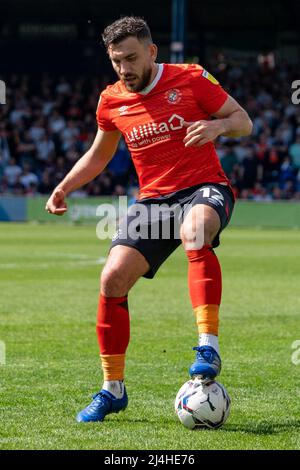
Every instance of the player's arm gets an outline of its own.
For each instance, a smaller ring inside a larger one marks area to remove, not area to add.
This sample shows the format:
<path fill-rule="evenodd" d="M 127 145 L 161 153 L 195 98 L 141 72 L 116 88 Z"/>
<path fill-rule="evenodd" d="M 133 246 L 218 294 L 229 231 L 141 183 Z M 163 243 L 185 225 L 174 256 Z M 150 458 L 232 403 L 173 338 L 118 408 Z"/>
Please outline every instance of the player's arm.
<path fill-rule="evenodd" d="M 228 95 L 228 96 L 225 102 L 218 111 L 211 115 L 217 119 L 208 121 L 203 120 L 192 123 L 186 121 L 187 133 L 184 142 L 186 147 L 193 146 L 201 146 L 211 141 L 214 141 L 218 136 L 239 137 L 250 135 L 252 131 L 252 123 L 246 111 L 239 105 L 235 99 Z"/>
<path fill-rule="evenodd" d="M 234 98 L 229 95 L 226 101 L 219 111 L 212 115 L 217 118 L 214 122 L 217 122 L 220 128 L 220 135 L 235 138 L 250 135 L 253 127 L 252 122 L 248 114 L 238 103 Z"/>
<path fill-rule="evenodd" d="M 121 134 L 118 130 L 110 131 L 105 131 L 98 129 L 95 139 L 91 147 L 77 162 L 61 183 L 55 188 L 46 205 L 46 210 L 50 213 L 57 215 L 63 215 L 67 210 L 67 206 L 64 198 L 71 192 L 79 188 L 92 180 L 101 173 L 113 156 L 116 150 Z"/>

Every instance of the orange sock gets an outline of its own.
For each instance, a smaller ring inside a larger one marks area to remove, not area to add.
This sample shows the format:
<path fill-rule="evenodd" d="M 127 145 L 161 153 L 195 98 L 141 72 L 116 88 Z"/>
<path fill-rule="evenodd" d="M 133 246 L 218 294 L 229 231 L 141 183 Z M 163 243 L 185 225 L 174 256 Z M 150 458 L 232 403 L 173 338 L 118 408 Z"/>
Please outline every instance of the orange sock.
<path fill-rule="evenodd" d="M 115 355 L 106 355 L 100 354 L 104 379 L 104 381 L 111 381 L 122 380 L 124 379 L 125 363 L 125 354 Z"/>
<path fill-rule="evenodd" d="M 219 316 L 219 308 L 221 300 L 222 284 L 221 271 L 218 259 L 210 245 L 204 245 L 200 250 L 186 250 L 189 262 L 188 280 L 190 296 L 196 319 L 199 334 L 204 333 L 210 334 L 218 336 Z"/>
<path fill-rule="evenodd" d="M 124 380 L 125 360 L 125 354 L 129 342 L 130 332 L 129 316 L 127 300 L 127 296 L 115 298 L 100 295 L 97 322 L 97 333 L 100 350 L 100 355 L 103 371 L 105 381 L 120 380 Z"/>

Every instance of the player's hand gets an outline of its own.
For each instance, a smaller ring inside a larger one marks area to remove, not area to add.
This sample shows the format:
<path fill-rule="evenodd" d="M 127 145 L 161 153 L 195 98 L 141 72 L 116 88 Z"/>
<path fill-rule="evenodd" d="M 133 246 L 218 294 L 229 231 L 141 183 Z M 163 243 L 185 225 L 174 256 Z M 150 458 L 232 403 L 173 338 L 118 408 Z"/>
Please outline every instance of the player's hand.
<path fill-rule="evenodd" d="M 201 146 L 215 140 L 224 130 L 221 124 L 220 120 L 213 120 L 211 121 L 201 120 L 194 122 L 188 122 L 184 121 L 184 126 L 187 127 L 187 131 L 186 136 L 183 140 L 185 147 L 197 146 Z"/>
<path fill-rule="evenodd" d="M 67 209 L 67 205 L 65 202 L 65 193 L 62 189 L 58 188 L 54 190 L 47 203 L 45 209 L 48 213 L 56 215 L 61 216 L 69 209 Z"/>

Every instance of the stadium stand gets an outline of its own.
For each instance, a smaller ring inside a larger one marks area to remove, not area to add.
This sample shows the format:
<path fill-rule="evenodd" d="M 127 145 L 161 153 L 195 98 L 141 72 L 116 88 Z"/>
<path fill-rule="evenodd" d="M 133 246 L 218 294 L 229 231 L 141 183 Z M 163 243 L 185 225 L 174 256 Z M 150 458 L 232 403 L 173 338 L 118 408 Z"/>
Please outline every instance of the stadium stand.
<path fill-rule="evenodd" d="M 7 78 L 7 104 L 0 107 L 0 194 L 26 195 L 49 194 L 75 162 L 90 147 L 96 131 L 95 113 L 100 93 L 107 83 L 93 78 L 44 75 L 40 77 L 24 75 L 13 75 Z M 216 61 L 207 65 L 210 70 L 249 113 L 254 123 L 253 135 L 240 141 L 220 137 L 217 143 L 217 151 L 224 169 L 230 179 L 238 198 L 262 201 L 285 199 L 300 199 L 300 106 L 293 105 L 291 99 L 291 83 L 297 78 L 297 71 L 289 64 L 277 66 L 263 61 L 241 65 L 225 64 Z M 131 194 L 138 182 L 126 147 L 122 140 L 115 156 L 101 176 L 76 193 L 76 197 Z"/>

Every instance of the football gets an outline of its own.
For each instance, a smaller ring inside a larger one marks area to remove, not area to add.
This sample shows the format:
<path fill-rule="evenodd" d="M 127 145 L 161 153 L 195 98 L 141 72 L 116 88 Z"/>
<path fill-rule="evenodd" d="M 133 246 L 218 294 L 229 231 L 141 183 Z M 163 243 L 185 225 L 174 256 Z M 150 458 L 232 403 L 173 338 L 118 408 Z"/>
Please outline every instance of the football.
<path fill-rule="evenodd" d="M 184 426 L 189 429 L 206 428 L 215 429 L 219 428 L 225 423 L 229 416 L 231 400 L 224 386 L 220 383 L 214 380 L 208 381 L 204 381 L 196 378 L 185 382 L 178 392 L 175 401 L 175 411 L 179 419 Z"/>

